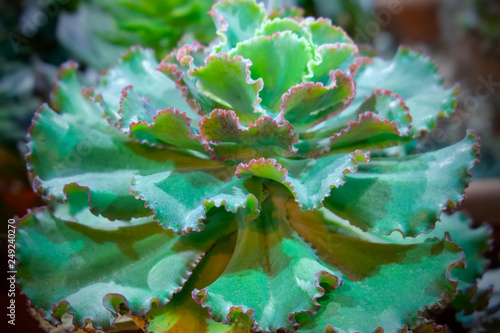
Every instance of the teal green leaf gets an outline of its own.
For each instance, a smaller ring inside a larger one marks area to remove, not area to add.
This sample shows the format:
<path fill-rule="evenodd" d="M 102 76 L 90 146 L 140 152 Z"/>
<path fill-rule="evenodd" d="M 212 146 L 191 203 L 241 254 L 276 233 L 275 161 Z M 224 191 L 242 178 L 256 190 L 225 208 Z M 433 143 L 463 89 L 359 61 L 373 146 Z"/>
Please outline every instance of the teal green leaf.
<path fill-rule="evenodd" d="M 366 233 L 348 224 L 340 223 L 323 210 L 300 212 L 291 201 L 287 205 L 291 223 L 304 239 L 314 247 L 322 261 L 343 277 L 343 284 L 337 289 L 328 291 L 319 301 L 322 306 L 318 313 L 312 316 L 306 313 L 297 314 L 296 319 L 302 325 L 300 332 L 358 332 L 367 333 L 376 331 L 395 332 L 417 326 L 420 320 L 417 315 L 427 308 L 436 308 L 446 306 L 455 293 L 456 285 L 451 274 L 464 267 L 462 251 L 453 243 L 446 239 L 435 239 L 421 240 L 416 244 L 406 244 L 401 237 L 399 242 L 387 242 Z"/>
<path fill-rule="evenodd" d="M 260 28 L 255 31 L 255 36 L 270 36 L 275 33 L 289 31 L 298 36 L 305 38 L 311 45 L 312 43 L 311 34 L 306 30 L 303 27 L 299 21 L 288 17 L 281 18 L 279 17 L 271 20 L 265 21 Z"/>
<path fill-rule="evenodd" d="M 215 47 L 216 52 L 226 52 L 235 47 L 238 43 L 249 39 L 254 36 L 256 30 L 263 23 L 267 16 L 262 4 L 258 4 L 253 0 L 238 0 L 234 1 L 220 1 L 215 4 L 210 12 L 213 18 L 217 30 L 217 34 L 220 39 L 220 44 Z"/>
<path fill-rule="evenodd" d="M 371 149 L 384 148 L 408 142 L 411 125 L 411 118 L 408 108 L 400 96 L 389 91 L 377 90 L 361 104 L 354 108 L 352 104 L 338 114 L 319 124 L 304 134 L 296 146 L 299 150 L 298 154 L 302 156 L 318 156 L 326 152 L 335 153 L 346 151 L 352 151 L 352 147 L 363 149 Z"/>
<path fill-rule="evenodd" d="M 91 319 L 95 327 L 109 329 L 117 317 L 114 313 L 121 304 L 130 310 L 133 315 L 143 316 L 149 311 L 152 301 L 162 304 L 167 303 L 176 291 L 181 289 L 193 269 L 210 246 L 227 231 L 235 230 L 221 220 L 215 220 L 200 233 L 188 238 L 174 235 L 172 232 L 163 230 L 157 223 L 151 220 L 129 225 L 125 222 L 118 222 L 119 226 L 103 218 L 97 224 L 87 225 L 86 218 L 97 219 L 87 210 L 81 216 L 83 224 L 73 218 L 68 221 L 57 218 L 48 208 L 41 208 L 27 215 L 20 223 L 17 242 L 18 246 L 17 254 L 20 264 L 17 268 L 17 279 L 25 294 L 46 313 L 46 318 L 50 320 L 48 313 L 64 311 L 69 303 L 69 312 L 75 314 L 74 323 L 82 328 L 87 317 Z"/>
<path fill-rule="evenodd" d="M 168 108 L 164 110 L 156 110 L 156 108 L 152 108 L 148 101 L 136 95 L 130 86 L 124 89 L 122 93 L 121 107 L 118 113 L 121 118 L 119 120 L 119 126 L 122 132 L 137 140 L 142 143 L 146 143 L 155 146 L 167 146 L 204 151 L 205 149 L 196 130 L 190 126 L 192 121 L 185 113 L 173 108 Z"/>
<path fill-rule="evenodd" d="M 91 209 L 96 214 L 101 214 L 112 219 L 128 219 L 150 214 L 141 201 L 135 200 L 128 190 L 132 177 L 138 174 L 147 174 L 195 165 L 209 165 L 214 163 L 202 159 L 164 149 L 160 150 L 135 143 L 109 124 L 101 115 L 102 110 L 88 99 L 82 96 L 81 89 L 74 81 L 74 67 L 68 68 L 63 67 L 56 90 L 54 100 L 59 109 L 59 113 L 55 112 L 46 105 L 41 107 L 35 116 L 28 138 L 28 145 L 30 152 L 27 157 L 28 165 L 34 188 L 48 198 L 63 202 L 69 192 L 87 192 Z"/>
<path fill-rule="evenodd" d="M 224 108 L 220 104 L 204 94 L 196 88 L 196 79 L 189 75 L 195 68 L 204 66 L 204 61 L 209 54 L 203 45 L 196 42 L 192 44 L 186 44 L 163 59 L 157 69 L 166 75 L 175 82 L 176 87 L 180 90 L 182 95 L 193 110 L 199 114 L 204 115 L 208 114 L 215 108 Z"/>
<path fill-rule="evenodd" d="M 234 249 L 236 238 L 236 233 L 234 233 L 228 237 L 222 237 L 207 253 L 195 269 L 181 292 L 173 296 L 172 300 L 166 306 L 158 307 L 155 302 L 151 309 L 145 317 L 148 325 L 142 329 L 149 333 L 161 333 L 165 332 L 176 333 L 192 332 L 201 333 L 249 333 L 253 325 L 252 319 L 235 309 L 233 313 L 231 325 L 225 325 L 211 319 L 208 311 L 197 304 L 190 294 L 196 288 L 200 289 L 213 283 L 223 272 L 230 260 Z M 234 219 L 234 215 L 229 217 L 230 213 L 226 213 L 226 216 L 222 216 L 225 220 L 230 221 Z"/>
<path fill-rule="evenodd" d="M 109 69 L 96 89 L 100 100 L 105 110 L 105 115 L 109 117 L 111 121 L 118 121 L 119 117 L 118 113 L 122 92 L 125 87 L 132 85 L 136 94 L 149 100 L 152 106 L 157 109 L 168 107 L 174 107 L 184 112 L 193 120 L 198 121 L 199 117 L 191 108 L 182 95 L 181 91 L 176 86 L 175 82 L 163 73 L 156 69 L 159 65 L 152 51 L 143 49 L 139 47 L 134 47 L 129 49 L 127 53 L 123 55 L 115 66 Z"/>
<path fill-rule="evenodd" d="M 312 37 L 312 41 L 315 45 L 319 46 L 325 44 L 346 43 L 350 44 L 354 44 L 352 40 L 345 32 L 341 27 L 333 26 L 331 20 L 323 18 L 316 19 L 312 18 L 305 18 L 302 23 L 308 32 L 309 31 Z"/>
<path fill-rule="evenodd" d="M 463 140 L 451 146 L 436 151 L 423 154 L 401 157 L 372 159 L 369 164 L 360 166 L 357 173 L 346 175 L 347 180 L 344 186 L 334 189 L 329 197 L 325 201 L 325 206 L 333 212 L 364 230 L 374 229 L 384 234 L 388 234 L 397 229 L 407 236 L 414 236 L 421 232 L 432 229 L 441 212 L 449 207 L 454 209 L 462 200 L 464 191 L 470 177 L 470 170 L 478 160 L 478 140 L 475 134 L 469 133 Z"/>
<path fill-rule="evenodd" d="M 206 213 L 215 207 L 223 206 L 228 211 L 235 213 L 240 208 L 246 208 L 247 214 L 247 219 L 253 219 L 259 212 L 257 198 L 251 192 L 253 188 L 251 180 L 245 182 L 234 176 L 234 169 L 222 165 L 217 168 L 196 170 L 169 171 L 143 176 L 134 177 L 131 187 L 131 191 L 137 199 L 145 200 L 145 205 L 153 211 L 155 220 L 166 229 L 169 229 L 187 234 L 192 231 L 201 231 L 205 225 L 200 222 L 206 218 Z"/>
<path fill-rule="evenodd" d="M 312 58 L 311 48 L 305 38 L 300 38 L 289 31 L 281 32 L 270 36 L 257 36 L 240 43 L 228 53 L 232 57 L 239 55 L 253 62 L 250 68 L 251 73 L 251 77 L 255 80 L 262 78 L 264 82 L 264 86 L 259 95 L 262 100 L 261 105 L 268 111 L 272 113 L 278 113 L 281 102 L 281 96 L 293 86 L 301 82 L 306 72 L 308 63 Z"/>
<path fill-rule="evenodd" d="M 233 255 L 223 274 L 213 283 L 205 288 L 193 291 L 193 296 L 197 302 L 208 309 L 214 319 L 225 324 L 231 323 L 231 317 L 235 309 L 244 313 L 252 315 L 256 327 L 265 331 L 273 331 L 283 327 L 291 330 L 295 313 L 301 311 L 317 312 L 316 299 L 324 294 L 324 288 L 319 283 L 326 284 L 330 289 L 339 287 L 339 275 L 334 275 L 318 261 L 314 252 L 290 226 L 284 206 L 287 195 L 273 193 L 262 205 L 262 212 L 256 220 L 249 222 L 238 220 L 238 238 Z"/>
<path fill-rule="evenodd" d="M 331 72 L 331 83 L 326 86 L 321 83 L 304 82 L 294 86 L 286 93 L 282 97 L 282 103 L 280 108 L 283 113 L 282 117 L 294 125 L 294 129 L 300 133 L 333 116 L 346 107 L 351 101 L 355 93 L 355 84 L 351 76 L 345 74 L 339 70 Z"/>
<path fill-rule="evenodd" d="M 253 123 L 246 127 L 241 126 L 235 112 L 231 111 L 216 109 L 208 117 L 204 117 L 200 122 L 200 132 L 204 139 L 209 141 L 209 145 L 212 150 L 212 158 L 220 160 L 247 158 L 251 158 L 257 155 L 262 156 L 288 156 L 295 152 L 293 146 L 297 141 L 297 135 L 293 131 L 293 127 L 288 121 L 280 122 L 266 116 L 262 116 Z"/>
<path fill-rule="evenodd" d="M 447 231 L 450 235 L 452 241 L 463 249 L 467 265 L 465 269 L 453 271 L 452 275 L 458 282 L 458 294 L 451 304 L 455 309 L 464 310 L 467 315 L 475 311 L 484 309 L 488 304 L 488 300 L 490 292 L 488 289 L 478 289 L 476 283 L 488 267 L 488 261 L 484 256 L 490 247 L 490 240 L 492 232 L 491 228 L 485 224 L 476 228 L 472 228 L 472 220 L 468 218 L 460 213 L 454 213 L 453 215 L 443 214 L 440 222 L 436 223 L 435 229 L 428 235 L 421 235 L 428 238 L 433 237 L 441 237 Z"/>
<path fill-rule="evenodd" d="M 309 81 L 316 82 L 320 82 L 326 85 L 330 78 L 330 72 L 333 70 L 338 69 L 344 72 L 354 74 L 357 64 L 358 49 L 355 44 L 343 43 L 336 43 L 334 44 L 324 44 L 318 47 L 315 52 L 315 58 L 311 60 L 308 65 L 309 74 L 305 77 Z"/>
<path fill-rule="evenodd" d="M 237 168 L 236 173 L 240 178 L 244 178 L 254 176 L 273 180 L 283 184 L 292 193 L 302 210 L 311 210 L 322 206 L 325 199 L 330 194 L 331 188 L 342 186 L 346 180 L 345 175 L 356 172 L 358 168 L 359 163 L 367 163 L 369 158 L 360 151 L 349 154 L 335 155 L 313 159 L 291 159 L 281 158 L 265 160 L 264 158 L 257 160 L 253 159 L 247 164 L 240 163 Z"/>
<path fill-rule="evenodd" d="M 218 101 L 230 109 L 235 111 L 241 121 L 246 125 L 256 120 L 261 114 L 259 105 L 260 101 L 258 95 L 263 86 L 262 79 L 251 80 L 249 68 L 251 64 L 249 61 L 239 56 L 235 56 L 230 60 L 229 55 L 224 53 L 209 56 L 206 60 L 206 65 L 203 67 L 196 68 L 189 74 L 197 79 L 197 87 L 201 92 Z M 231 75 L 226 74 L 231 73 Z"/>
<path fill-rule="evenodd" d="M 406 48 L 400 48 L 392 60 L 386 61 L 379 58 L 374 58 L 360 70 L 355 78 L 357 85 L 357 95 L 353 105 L 361 104 L 366 96 L 370 95 L 375 89 L 388 89 L 400 95 L 408 106 L 413 120 L 413 132 L 417 134 L 422 131 L 432 130 L 436 125 L 436 117 L 441 116 L 449 117 L 455 108 L 458 91 L 457 87 L 445 89 L 443 85 L 443 78 L 439 75 L 436 67 L 428 58 Z"/>

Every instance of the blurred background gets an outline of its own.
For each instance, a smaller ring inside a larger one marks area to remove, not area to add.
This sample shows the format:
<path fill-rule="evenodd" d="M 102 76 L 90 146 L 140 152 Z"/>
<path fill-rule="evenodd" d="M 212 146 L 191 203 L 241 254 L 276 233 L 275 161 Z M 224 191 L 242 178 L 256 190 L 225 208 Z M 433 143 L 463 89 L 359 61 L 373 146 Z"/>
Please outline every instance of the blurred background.
<path fill-rule="evenodd" d="M 390 59 L 402 43 L 431 56 L 437 65 L 447 87 L 460 83 L 461 93 L 455 114 L 449 118 L 440 118 L 437 128 L 416 143 L 415 153 L 438 149 L 464 138 L 466 128 L 476 129 L 481 138 L 481 163 L 474 168 L 472 181 L 466 192 L 468 197 L 460 208 L 472 217 L 477 226 L 486 221 L 493 227 L 494 236 L 489 254 L 490 268 L 481 282 L 483 286 L 495 283 L 494 296 L 488 308 L 473 316 L 463 316 L 448 309 L 436 319 L 438 323 L 447 325 L 452 332 L 500 332 L 500 260 L 499 256 L 500 240 L 500 0 L 264 0 L 264 7 L 276 11 L 280 5 L 302 7 L 306 16 L 327 17 L 346 30 L 356 43 L 363 45 L 363 52 L 374 53 Z M 24 157 L 26 152 L 25 136 L 34 112 L 43 102 L 47 102 L 60 64 L 70 58 L 80 63 L 81 80 L 91 86 L 101 71 L 112 65 L 129 46 L 138 44 L 154 49 L 159 60 L 169 53 L 175 46 L 195 39 L 207 44 L 216 37 L 211 17 L 207 14 L 214 0 L 0 0 L 0 214 L 6 232 L 0 232 L 2 258 L 6 258 L 7 220 L 13 216 L 22 217 L 29 208 L 44 204 L 33 192 L 26 176 Z M 27 300 L 18 290 L 16 298 L 17 304 L 16 326 L 14 332 L 44 332 L 28 313 Z M 5 305 L 8 299 L 3 292 L 0 298 Z"/>

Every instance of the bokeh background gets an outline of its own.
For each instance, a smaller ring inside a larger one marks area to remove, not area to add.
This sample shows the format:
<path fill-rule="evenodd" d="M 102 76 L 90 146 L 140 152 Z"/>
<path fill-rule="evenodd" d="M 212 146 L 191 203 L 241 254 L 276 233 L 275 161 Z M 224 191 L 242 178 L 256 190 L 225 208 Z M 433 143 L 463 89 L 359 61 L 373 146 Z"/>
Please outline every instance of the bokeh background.
<path fill-rule="evenodd" d="M 438 323 L 448 326 L 451 332 L 500 332 L 500 78 L 500 0 L 263 0 L 264 5 L 271 10 L 280 5 L 303 7 L 306 16 L 327 17 L 346 30 L 358 44 L 363 44 L 363 51 L 391 58 L 402 43 L 431 56 L 438 66 L 447 87 L 459 82 L 462 89 L 456 112 L 451 118 L 440 118 L 437 128 L 416 144 L 415 152 L 429 151 L 454 143 L 464 137 L 466 128 L 476 129 L 481 138 L 481 163 L 474 168 L 472 181 L 466 192 L 468 197 L 460 208 L 472 217 L 477 226 L 486 221 L 494 228 L 492 247 L 488 253 L 490 268 L 481 282 L 483 286 L 496 283 L 493 299 L 486 310 L 468 319 L 468 325 L 457 322 L 453 311 L 447 310 L 437 318 Z M 7 222 L 9 218 L 24 216 L 29 208 L 42 205 L 43 201 L 34 194 L 26 176 L 24 157 L 26 152 L 25 135 L 34 112 L 42 102 L 48 102 L 59 64 L 71 58 L 79 62 L 81 79 L 89 85 L 131 45 L 139 44 L 154 49 L 159 60 L 180 43 L 198 40 L 207 44 L 216 36 L 211 17 L 207 13 L 214 0 L 0 0 L 0 224 L 5 227 L 0 232 L 2 260 L 7 264 Z M 17 289 L 16 302 L 16 325 L 14 330 L 1 318 L 0 327 L 5 327 L 7 332 L 44 332 L 32 317 L 25 297 Z M 2 307 L 7 305 L 6 293 L 1 292 Z M 2 289 L 7 290 L 6 280 L 2 278 Z"/>

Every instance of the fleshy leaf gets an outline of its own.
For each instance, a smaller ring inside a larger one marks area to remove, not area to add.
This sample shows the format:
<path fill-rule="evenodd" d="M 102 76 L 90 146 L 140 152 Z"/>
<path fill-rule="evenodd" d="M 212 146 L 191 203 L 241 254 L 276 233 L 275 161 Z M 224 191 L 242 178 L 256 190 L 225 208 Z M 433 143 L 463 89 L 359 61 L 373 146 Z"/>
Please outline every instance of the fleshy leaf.
<path fill-rule="evenodd" d="M 305 28 L 309 31 L 312 37 L 312 41 L 315 45 L 319 46 L 324 44 L 345 43 L 354 44 L 352 40 L 345 32 L 342 28 L 332 25 L 331 20 L 323 18 L 316 19 L 310 18 L 306 18 L 302 23 Z"/>
<path fill-rule="evenodd" d="M 307 80 L 314 82 L 319 82 L 326 84 L 329 79 L 329 74 L 332 70 L 337 69 L 347 73 L 348 72 L 354 73 L 357 63 L 356 61 L 358 53 L 358 49 L 355 44 L 341 43 L 337 43 L 333 44 L 324 44 L 317 48 L 315 52 L 315 58 L 310 61 L 308 65 L 309 73 L 306 77 Z"/>
<path fill-rule="evenodd" d="M 256 155 L 263 156 L 288 156 L 295 152 L 293 145 L 297 140 L 297 136 L 293 131 L 293 127 L 288 121 L 278 122 L 267 116 L 262 116 L 246 128 L 240 125 L 239 119 L 233 111 L 219 110 L 215 109 L 208 117 L 204 117 L 200 122 L 200 132 L 205 140 L 209 141 L 212 149 L 214 158 L 223 160 L 231 158 L 235 159 L 240 158 L 251 158 Z"/>
<path fill-rule="evenodd" d="M 364 103 L 355 107 L 351 105 L 338 114 L 313 128 L 306 133 L 296 146 L 299 150 L 299 156 L 318 156 L 328 151 L 332 153 L 347 151 L 351 151 L 353 147 L 364 149 L 372 149 L 385 148 L 408 142 L 410 138 L 411 118 L 408 108 L 400 96 L 389 91 L 376 90 Z"/>
<path fill-rule="evenodd" d="M 246 182 L 233 176 L 234 170 L 223 165 L 212 170 L 207 169 L 202 171 L 191 170 L 187 172 L 169 171 L 143 176 L 135 176 L 132 183 L 131 191 L 137 198 L 145 201 L 145 205 L 154 212 L 155 218 L 164 228 L 188 234 L 191 230 L 198 231 L 204 229 L 204 224 L 200 222 L 206 218 L 206 213 L 213 208 L 223 206 L 228 211 L 235 213 L 240 208 L 247 208 L 247 219 L 253 219 L 259 212 L 257 198 L 250 192 L 253 188 L 251 179 Z"/>
<path fill-rule="evenodd" d="M 103 218 L 96 224 L 86 225 L 86 216 L 92 220 L 98 219 L 87 210 L 81 213 L 82 223 L 77 222 L 74 218 L 69 221 L 58 219 L 48 208 L 41 208 L 26 216 L 20 223 L 17 255 L 21 265 L 17 266 L 19 284 L 35 304 L 46 312 L 46 318 L 50 319 L 49 312 L 59 313 L 66 310 L 75 315 L 74 322 L 80 327 L 84 326 L 84 322 L 90 317 L 96 327 L 107 329 L 111 327 L 115 319 L 118 308 L 129 308 L 132 314 L 140 316 L 145 315 L 150 309 L 152 300 L 165 305 L 175 292 L 180 290 L 196 265 L 209 247 L 226 231 L 235 230 L 225 223 L 215 220 L 200 233 L 188 238 L 174 235 L 172 232 L 163 230 L 158 224 L 150 219 L 127 226 L 127 222 L 118 222 L 119 226 Z"/>
<path fill-rule="evenodd" d="M 311 50 L 306 40 L 297 36 L 289 31 L 285 31 L 271 36 L 257 36 L 240 43 L 233 49 L 229 52 L 230 56 L 240 55 L 252 62 L 252 66 L 250 67 L 251 77 L 255 80 L 262 78 L 264 82 L 264 86 L 259 95 L 262 100 L 261 104 L 269 113 L 278 113 L 281 102 L 281 96 L 297 83 L 302 81 L 302 79 L 306 73 L 307 64 L 312 58 Z"/>
<path fill-rule="evenodd" d="M 331 74 L 332 82 L 326 86 L 321 83 L 304 82 L 293 87 L 286 93 L 282 97 L 281 109 L 283 118 L 293 124 L 296 131 L 300 133 L 306 130 L 314 125 L 331 117 L 342 110 L 350 103 L 355 91 L 355 85 L 351 76 L 345 74 L 340 71 L 335 71 Z"/>
<path fill-rule="evenodd" d="M 208 54 L 204 46 L 196 42 L 191 45 L 189 44 L 183 46 L 166 57 L 160 64 L 157 69 L 166 75 L 175 82 L 176 87 L 180 90 L 182 95 L 190 106 L 194 110 L 199 114 L 209 114 L 215 108 L 224 107 L 197 89 L 196 84 L 196 79 L 186 74 L 193 71 L 197 67 L 202 67 Z"/>
<path fill-rule="evenodd" d="M 151 107 L 150 103 L 142 98 L 136 95 L 131 86 L 124 88 L 122 94 L 121 103 L 121 107 L 118 113 L 120 117 L 119 124 L 121 131 L 129 134 L 131 138 L 153 145 L 161 146 L 166 144 L 170 146 L 204 151 L 204 147 L 194 129 L 190 125 L 192 120 L 188 118 L 185 112 L 181 112 L 174 108 L 168 108 L 164 110 L 157 110 Z"/>
<path fill-rule="evenodd" d="M 258 160 L 253 160 L 246 164 L 240 164 L 235 173 L 242 178 L 255 176 L 274 180 L 286 186 L 294 196 L 302 210 L 311 210 L 322 206 L 325 198 L 329 195 L 332 188 L 342 186 L 346 180 L 345 175 L 357 171 L 359 163 L 368 163 L 369 156 L 360 151 L 357 151 L 351 154 L 333 155 L 316 159 L 304 159 L 296 160 L 283 158 L 266 160 L 262 158 Z"/>
<path fill-rule="evenodd" d="M 264 22 L 260 28 L 255 32 L 255 36 L 270 36 L 274 34 L 279 32 L 290 31 L 296 35 L 300 37 L 304 37 L 309 43 L 312 43 L 311 35 L 308 31 L 304 29 L 299 21 L 291 18 L 285 17 L 287 18 L 275 18 L 271 20 Z"/>
<path fill-rule="evenodd" d="M 262 79 L 252 80 L 248 68 L 251 64 L 251 62 L 239 56 L 235 56 L 230 60 L 229 55 L 224 53 L 209 56 L 206 60 L 206 65 L 200 68 L 196 68 L 189 74 L 198 79 L 197 84 L 198 89 L 227 107 L 235 111 L 235 112 L 243 123 L 248 124 L 256 120 L 260 114 L 260 110 L 258 94 L 263 86 Z"/>
<path fill-rule="evenodd" d="M 384 234 L 388 234 L 397 229 L 407 236 L 414 236 L 421 232 L 432 229 L 441 212 L 449 207 L 454 208 L 462 200 L 464 190 L 470 177 L 469 171 L 478 160 L 478 142 L 475 134 L 468 133 L 465 139 L 451 146 L 432 152 L 404 157 L 372 159 L 369 164 L 360 166 L 358 172 L 354 174 L 346 175 L 347 180 L 344 186 L 334 189 L 325 202 L 325 207 L 364 230 L 374 229 Z"/>
<path fill-rule="evenodd" d="M 64 201 L 68 194 L 75 192 L 84 192 L 88 194 L 90 207 L 95 214 L 101 214 L 111 219 L 126 219 L 148 215 L 150 211 L 144 207 L 143 203 L 135 199 L 128 190 L 132 177 L 138 174 L 149 174 L 170 169 L 215 164 L 212 162 L 164 149 L 157 149 L 135 143 L 101 117 L 102 110 L 81 93 L 81 89 L 76 80 L 74 66 L 67 67 L 63 66 L 59 76 L 60 80 L 54 92 L 54 103 L 60 113 L 57 113 L 45 105 L 38 109 L 28 136 L 28 147 L 31 151 L 27 156 L 28 166 L 34 189 L 50 199 Z"/>
<path fill-rule="evenodd" d="M 455 293 L 456 283 L 452 278 L 451 274 L 464 266 L 462 251 L 457 246 L 446 239 L 421 240 L 419 244 L 391 244 L 378 239 L 370 239 L 365 233 L 354 227 L 331 219 L 331 213 L 321 210 L 310 212 L 302 212 L 295 208 L 293 203 L 288 202 L 287 207 L 291 224 L 318 252 L 321 260 L 334 270 L 343 275 L 343 285 L 336 289 L 330 291 L 318 301 L 322 306 L 318 313 L 313 316 L 303 313 L 297 315 L 296 319 L 302 325 L 300 332 L 358 332 L 367 333 L 376 331 L 395 332 L 417 326 L 420 320 L 418 316 L 423 309 L 445 306 Z"/>
<path fill-rule="evenodd" d="M 127 86 L 132 85 L 136 94 L 147 99 L 157 109 L 168 107 L 174 107 L 186 113 L 192 119 L 198 121 L 199 117 L 188 105 L 174 81 L 156 69 L 158 63 L 155 58 L 154 53 L 150 50 L 144 50 L 138 47 L 134 47 L 124 54 L 115 67 L 110 68 L 103 78 L 100 85 L 95 89 L 102 101 L 105 111 L 105 115 L 109 117 L 111 121 L 117 121 L 119 118 L 118 111 L 120 107 L 121 94 L 123 89 Z"/>
<path fill-rule="evenodd" d="M 357 85 L 357 95 L 353 105 L 361 104 L 365 97 L 370 95 L 376 89 L 384 89 L 391 90 L 401 96 L 409 108 L 413 121 L 413 132 L 417 135 L 420 131 L 431 130 L 436 126 L 436 117 L 441 116 L 450 116 L 456 105 L 457 87 L 448 89 L 443 88 L 443 79 L 438 73 L 435 65 L 427 58 L 406 48 L 400 48 L 394 58 L 390 61 L 374 58 L 360 70 L 355 78 Z"/>
<path fill-rule="evenodd" d="M 488 265 L 488 260 L 483 257 L 488 250 L 490 243 L 491 230 L 487 225 L 483 225 L 477 228 L 472 228 L 472 220 L 459 213 L 452 214 L 454 215 L 442 214 L 440 222 L 436 223 L 436 227 L 429 235 L 421 235 L 428 238 L 435 236 L 440 237 L 446 232 L 450 234 L 451 240 L 463 249 L 467 265 L 465 269 L 453 271 L 452 275 L 458 282 L 458 293 L 452 304 L 455 309 L 464 310 L 467 315 L 475 311 L 484 309 L 488 305 L 488 301 L 490 290 L 478 290 L 476 282 L 485 271 Z"/>
<path fill-rule="evenodd" d="M 217 29 L 217 34 L 220 38 L 221 42 L 216 48 L 216 52 L 226 52 L 235 47 L 238 43 L 249 39 L 254 36 L 256 29 L 263 23 L 267 16 L 262 4 L 258 4 L 253 0 L 242 0 L 230 1 L 224 0 L 215 4 L 210 12 L 212 16 Z"/>
<path fill-rule="evenodd" d="M 180 293 L 175 295 L 169 303 L 162 307 L 158 307 L 154 304 L 151 311 L 145 316 L 148 326 L 142 328 L 149 333 L 178 332 L 215 333 L 249 333 L 253 323 L 249 317 L 235 311 L 232 319 L 233 325 L 227 325 L 211 320 L 208 311 L 195 302 L 191 295 L 192 290 L 196 288 L 202 288 L 213 283 L 223 272 L 230 260 L 236 239 L 235 234 L 230 237 L 224 237 L 212 248 L 208 252 L 203 258 Z M 230 220 L 234 218 L 228 215 L 231 213 L 226 213 L 225 219 Z"/>
<path fill-rule="evenodd" d="M 324 294 L 324 290 L 320 283 L 327 284 L 329 289 L 338 287 L 340 277 L 332 274 L 317 260 L 314 252 L 289 225 L 283 204 L 287 197 L 273 193 L 262 205 L 262 212 L 257 220 L 246 222 L 239 219 L 238 238 L 232 258 L 222 275 L 211 285 L 203 289 L 193 291 L 193 296 L 198 303 L 207 308 L 215 320 L 227 324 L 231 322 L 231 315 L 235 310 L 251 314 L 255 323 L 254 328 L 267 331 L 273 331 L 282 327 L 291 329 L 295 312 L 304 311 L 314 312 L 318 310 L 316 299 Z"/>

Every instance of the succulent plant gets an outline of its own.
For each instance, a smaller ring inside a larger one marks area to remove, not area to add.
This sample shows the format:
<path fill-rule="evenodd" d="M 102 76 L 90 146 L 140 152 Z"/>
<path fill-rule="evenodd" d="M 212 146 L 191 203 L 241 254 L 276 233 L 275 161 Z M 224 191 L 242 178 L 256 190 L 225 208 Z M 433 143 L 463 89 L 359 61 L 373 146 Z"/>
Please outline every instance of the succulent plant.
<path fill-rule="evenodd" d="M 165 1 L 123 0 L 114 1 L 96 0 L 81 1 L 77 13 L 65 13 L 59 18 L 58 27 L 58 38 L 67 49 L 71 50 L 76 57 L 98 69 L 103 69 L 112 65 L 117 56 L 132 45 L 139 44 L 154 49 L 159 57 L 163 57 L 175 47 L 181 38 L 187 33 L 201 42 L 208 43 L 215 37 L 215 30 L 209 16 L 205 13 L 210 10 L 214 0 Z M 75 25 L 75 21 L 81 23 Z"/>
<path fill-rule="evenodd" d="M 28 135 L 27 165 L 36 191 L 49 200 L 47 207 L 34 210 L 19 223 L 18 283 L 40 313 L 55 324 L 71 314 L 77 327 L 110 329 L 117 317 L 127 316 L 148 332 L 344 331 L 349 332 L 396 331 L 433 326 L 428 317 L 455 299 L 457 307 L 471 311 L 484 306 L 487 291 L 479 292 L 474 284 L 486 264 L 480 257 L 487 248 L 488 228 L 472 229 L 466 219 L 440 213 L 458 206 L 478 155 L 478 138 L 471 132 L 455 145 L 424 154 L 391 156 L 385 148 L 403 146 L 435 126 L 437 117 L 452 114 L 458 89 L 445 89 L 435 66 L 426 57 L 402 47 L 392 60 L 359 57 L 357 47 L 345 33 L 325 19 L 275 17 L 270 20 L 263 7 L 250 0 L 220 1 L 211 10 L 219 38 L 209 48 L 197 42 L 178 48 L 158 64 L 152 51 L 134 46 L 91 88 L 82 88 L 76 77 L 77 64 L 70 62 L 62 65 L 50 105 L 39 107 Z"/>

